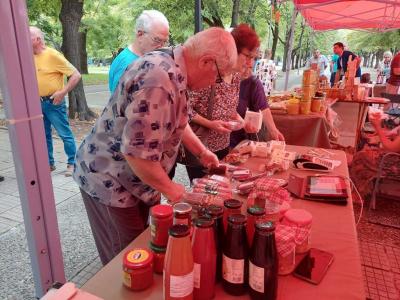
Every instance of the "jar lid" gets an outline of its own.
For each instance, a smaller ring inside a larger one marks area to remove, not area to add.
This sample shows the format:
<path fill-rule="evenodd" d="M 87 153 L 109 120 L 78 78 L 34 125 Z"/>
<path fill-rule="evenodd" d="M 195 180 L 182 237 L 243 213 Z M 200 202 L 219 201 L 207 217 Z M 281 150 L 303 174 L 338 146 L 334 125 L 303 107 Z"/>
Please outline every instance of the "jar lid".
<path fill-rule="evenodd" d="M 247 212 L 249 214 L 256 216 L 261 216 L 265 214 L 265 208 L 260 207 L 255 205 L 248 207 Z"/>
<path fill-rule="evenodd" d="M 213 226 L 214 222 L 212 218 L 206 217 L 202 217 L 195 219 L 194 223 L 196 227 L 204 228 L 208 228 Z"/>
<path fill-rule="evenodd" d="M 215 205 L 211 205 L 207 207 L 205 213 L 206 211 L 206 214 L 211 216 L 212 217 L 217 217 L 223 215 L 223 207 Z"/>
<path fill-rule="evenodd" d="M 231 209 L 236 209 L 241 208 L 242 204 L 243 203 L 239 200 L 233 199 L 228 199 L 224 201 L 224 206 Z"/>
<path fill-rule="evenodd" d="M 289 210 L 291 206 L 290 205 L 287 201 L 284 201 L 284 203 L 283 201 L 281 205 L 280 203 L 279 209 L 280 213 L 284 214 L 285 212 Z"/>
<path fill-rule="evenodd" d="M 274 226 L 273 222 L 269 221 L 263 221 L 261 222 L 257 222 L 255 225 L 256 229 L 261 231 L 270 232 L 268 231 L 273 231 L 275 230 L 275 226 Z"/>
<path fill-rule="evenodd" d="M 183 214 L 191 213 L 192 209 L 192 206 L 190 204 L 183 202 L 179 202 L 181 203 L 176 203 L 173 207 L 173 209 L 174 213 Z"/>
<path fill-rule="evenodd" d="M 175 224 L 169 228 L 169 235 L 173 237 L 177 237 L 179 238 L 184 237 L 189 235 L 190 231 L 188 226 L 184 224 Z"/>
<path fill-rule="evenodd" d="M 151 210 L 150 214 L 159 218 L 166 218 L 172 215 L 173 214 L 173 210 L 171 206 L 169 205 L 159 204 L 152 207 Z"/>
<path fill-rule="evenodd" d="M 228 222 L 229 222 L 236 225 L 243 224 L 245 224 L 247 220 L 245 215 L 241 214 L 233 214 L 228 217 Z"/>
<path fill-rule="evenodd" d="M 288 221 L 298 225 L 298 226 L 302 226 L 309 225 L 312 221 L 312 215 L 307 211 L 303 209 L 290 209 L 284 214 L 284 218 Z"/>
<path fill-rule="evenodd" d="M 160 247 L 156 245 L 154 245 L 151 241 L 149 244 L 150 249 L 155 252 L 158 253 L 165 253 L 166 251 L 166 247 Z"/>
<path fill-rule="evenodd" d="M 128 268 L 131 269 L 138 269 L 147 267 L 152 264 L 153 260 L 153 254 L 149 251 L 147 249 L 141 248 L 136 248 L 131 250 L 130 250 L 125 253 L 123 259 L 123 265 Z"/>

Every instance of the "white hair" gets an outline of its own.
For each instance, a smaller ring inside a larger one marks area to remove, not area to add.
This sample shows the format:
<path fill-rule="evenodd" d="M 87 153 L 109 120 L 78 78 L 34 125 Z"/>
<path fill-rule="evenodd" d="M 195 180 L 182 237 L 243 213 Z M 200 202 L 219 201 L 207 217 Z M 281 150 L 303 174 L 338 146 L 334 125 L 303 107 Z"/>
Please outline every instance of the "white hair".
<path fill-rule="evenodd" d="M 206 55 L 210 55 L 214 56 L 218 64 L 219 68 L 223 71 L 230 71 L 236 63 L 237 57 L 237 51 L 234 39 L 230 33 L 222 28 L 216 27 L 211 27 L 192 36 L 185 42 L 183 46 L 187 49 L 191 56 L 195 59 L 199 59 Z"/>
<path fill-rule="evenodd" d="M 385 51 L 383 55 L 383 57 L 388 56 L 390 56 L 392 59 L 393 55 L 391 51 Z"/>
<path fill-rule="evenodd" d="M 164 14 L 159 11 L 155 10 L 144 10 L 139 16 L 136 21 L 135 31 L 137 32 L 140 30 L 146 32 L 151 32 L 152 26 L 157 22 L 162 24 L 168 28 L 169 30 L 169 23 L 167 19 Z"/>
<path fill-rule="evenodd" d="M 30 33 L 33 34 L 41 39 L 41 40 L 44 44 L 44 34 L 38 27 L 34 26 L 30 26 L 29 29 L 30 29 Z"/>

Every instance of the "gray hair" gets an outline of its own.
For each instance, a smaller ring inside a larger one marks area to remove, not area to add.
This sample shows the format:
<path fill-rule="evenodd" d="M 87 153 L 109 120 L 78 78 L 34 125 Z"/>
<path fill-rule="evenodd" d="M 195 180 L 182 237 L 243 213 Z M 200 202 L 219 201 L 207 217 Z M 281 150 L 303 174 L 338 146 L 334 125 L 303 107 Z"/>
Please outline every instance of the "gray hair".
<path fill-rule="evenodd" d="M 159 11 L 155 10 L 144 10 L 137 19 L 136 21 L 135 30 L 137 32 L 140 30 L 146 32 L 150 32 L 152 27 L 154 23 L 158 22 L 164 25 L 169 29 L 169 23 L 167 19 L 164 14 Z"/>
<path fill-rule="evenodd" d="M 237 57 L 237 51 L 236 47 L 235 42 L 231 34 L 223 29 L 218 27 L 211 27 L 192 36 L 186 41 L 183 45 L 194 59 L 199 59 L 206 55 L 210 55 L 215 57 L 218 62 L 219 69 L 225 71 L 230 71 L 236 63 Z"/>
<path fill-rule="evenodd" d="M 393 55 L 391 51 L 385 51 L 383 55 L 383 57 L 388 56 L 390 56 L 392 59 Z"/>
<path fill-rule="evenodd" d="M 44 44 L 45 39 L 44 41 L 44 34 L 38 27 L 34 26 L 30 26 L 29 29 L 31 34 L 33 34 L 41 39 L 41 40 Z"/>

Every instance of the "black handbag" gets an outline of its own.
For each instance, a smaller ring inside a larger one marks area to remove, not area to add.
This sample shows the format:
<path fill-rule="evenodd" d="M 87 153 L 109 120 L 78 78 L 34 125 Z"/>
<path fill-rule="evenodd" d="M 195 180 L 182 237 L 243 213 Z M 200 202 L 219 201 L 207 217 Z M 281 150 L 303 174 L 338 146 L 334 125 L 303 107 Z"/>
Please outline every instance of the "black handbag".
<path fill-rule="evenodd" d="M 181 143 L 179 149 L 177 157 L 177 162 L 186 166 L 201 166 L 201 164 L 197 157 L 194 155 Z M 193 131 L 203 144 L 207 147 L 208 145 L 208 138 L 210 129 L 200 125 L 192 123 L 190 125 Z M 207 119 L 211 120 L 214 103 L 215 93 L 216 89 L 215 85 L 212 85 L 210 94 L 207 105 Z"/>

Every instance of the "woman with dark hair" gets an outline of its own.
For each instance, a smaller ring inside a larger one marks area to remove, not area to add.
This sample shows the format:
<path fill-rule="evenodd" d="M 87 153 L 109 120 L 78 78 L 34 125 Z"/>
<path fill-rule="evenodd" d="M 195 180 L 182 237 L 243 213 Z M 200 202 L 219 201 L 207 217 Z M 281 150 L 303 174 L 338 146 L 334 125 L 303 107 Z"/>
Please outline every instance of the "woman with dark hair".
<path fill-rule="evenodd" d="M 390 71 L 390 76 L 386 84 L 386 92 L 390 94 L 400 94 L 400 52 L 398 52 L 394 57 L 391 62 Z"/>
<path fill-rule="evenodd" d="M 231 33 L 235 41 L 238 55 L 238 57 L 234 73 L 230 74 L 221 74 L 215 85 L 189 94 L 190 101 L 193 109 L 193 116 L 191 120 L 190 125 L 194 128 L 201 126 L 208 129 L 207 137 L 203 137 L 203 141 L 209 149 L 217 155 L 220 160 L 224 158 L 229 152 L 230 136 L 232 130 L 229 121 L 236 120 L 243 124 L 244 122 L 236 110 L 239 102 L 239 93 L 241 77 L 247 70 L 253 66 L 260 44 L 259 38 L 256 32 L 247 24 L 239 24 Z M 190 179 L 199 178 L 205 175 L 201 166 L 186 166 L 187 171 Z"/>

